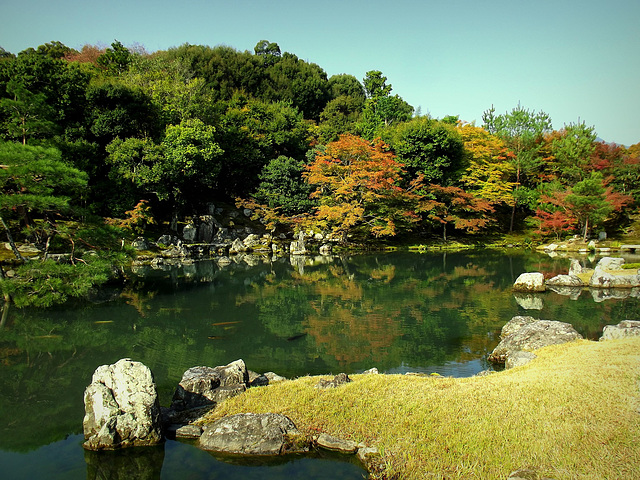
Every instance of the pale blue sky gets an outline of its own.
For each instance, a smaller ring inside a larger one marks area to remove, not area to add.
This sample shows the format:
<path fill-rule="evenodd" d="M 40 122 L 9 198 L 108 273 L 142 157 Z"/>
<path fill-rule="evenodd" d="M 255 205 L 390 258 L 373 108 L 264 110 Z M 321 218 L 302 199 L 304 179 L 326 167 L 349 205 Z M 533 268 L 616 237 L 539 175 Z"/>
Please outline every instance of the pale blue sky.
<path fill-rule="evenodd" d="M 640 142 L 640 0 L 484 0 L 410 0 L 334 0 L 310 2 L 302 0 L 189 0 L 177 1 L 155 0 L 1 0 L 0 46 L 13 53 L 56 40 L 76 49 L 87 43 L 109 45 L 115 38 L 127 46 L 141 43 L 149 52 L 187 43 L 213 46 L 223 44 L 251 52 L 258 41 L 264 38 L 305 60 L 319 64 L 329 74 L 349 73 L 362 80 L 367 70 L 381 70 L 396 93 L 424 113 L 440 118 L 450 114 L 481 125 L 482 113 L 493 104 L 501 114 L 521 103 L 524 107 L 549 113 L 556 129 L 579 119 L 594 127 L 601 138 L 627 145 Z"/>

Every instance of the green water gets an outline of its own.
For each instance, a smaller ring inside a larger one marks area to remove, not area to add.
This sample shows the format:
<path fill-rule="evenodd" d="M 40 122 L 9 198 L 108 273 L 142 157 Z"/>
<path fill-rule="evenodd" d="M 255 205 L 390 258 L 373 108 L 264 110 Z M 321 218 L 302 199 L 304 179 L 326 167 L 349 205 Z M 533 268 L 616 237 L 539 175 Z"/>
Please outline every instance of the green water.
<path fill-rule="evenodd" d="M 485 357 L 497 344 L 500 329 L 513 315 L 528 314 L 541 318 L 569 322 L 587 338 L 598 338 L 604 325 L 638 317 L 640 299 L 632 298 L 595 302 L 587 291 L 575 299 L 547 292 L 537 299 L 540 310 L 525 310 L 514 298 L 510 288 L 518 274 L 527 271 L 566 273 L 570 261 L 536 254 L 513 254 L 477 250 L 472 253 L 426 254 L 399 253 L 315 259 L 266 261 L 252 258 L 223 267 L 212 261 L 199 262 L 179 268 L 140 269 L 123 291 L 103 291 L 90 301 L 44 311 L 10 309 L 0 332 L 0 460 L 5 478 L 44 478 L 59 472 L 63 478 L 89 478 L 91 471 L 81 447 L 83 393 L 96 367 L 126 357 L 145 363 L 154 373 L 162 405 L 168 405 L 174 389 L 186 369 L 195 365 L 221 366 L 242 357 L 249 369 L 259 372 L 273 371 L 289 378 L 308 374 L 357 373 L 376 366 L 381 373 L 429 372 L 466 377 L 488 368 Z M 266 467 L 230 466 L 189 445 L 168 441 L 160 461 L 162 468 L 154 478 L 172 478 L 181 468 L 186 478 L 210 478 L 255 475 L 265 479 L 291 475 L 313 477 L 318 465 L 329 464 L 338 469 L 325 478 L 361 478 L 362 470 L 356 465 L 331 459 L 292 459 L 283 465 Z"/>

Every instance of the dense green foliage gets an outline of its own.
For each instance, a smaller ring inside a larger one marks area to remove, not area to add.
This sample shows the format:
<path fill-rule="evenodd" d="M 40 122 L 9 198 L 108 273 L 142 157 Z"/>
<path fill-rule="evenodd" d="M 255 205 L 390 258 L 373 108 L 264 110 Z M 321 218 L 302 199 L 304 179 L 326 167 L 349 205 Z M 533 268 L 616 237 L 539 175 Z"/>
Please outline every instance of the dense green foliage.
<path fill-rule="evenodd" d="M 86 45 L 78 52 L 56 41 L 14 54 L 0 50 L 0 195 L 2 216 L 18 239 L 46 243 L 60 232 L 56 221 L 84 218 L 87 213 L 122 218 L 144 203 L 147 214 L 176 226 L 179 219 L 199 213 L 206 204 L 240 198 L 262 210 L 277 224 L 316 228 L 339 223 L 343 215 L 363 212 L 357 223 L 340 225 L 341 238 L 367 241 L 373 236 L 394 236 L 410 231 L 423 236 L 441 236 L 443 226 L 449 225 L 449 235 L 479 232 L 503 232 L 534 227 L 539 234 L 588 233 L 595 228 L 623 227 L 640 201 L 640 149 L 637 145 L 626 148 L 597 142 L 595 130 L 582 122 L 554 132 L 549 115 L 520 106 L 498 115 L 492 107 L 483 114 L 484 128 L 472 126 L 452 115 L 437 119 L 415 113 L 416 109 L 397 94 L 381 71 L 371 69 L 361 81 L 346 72 L 328 77 L 322 67 L 281 50 L 277 43 L 260 39 L 251 53 L 224 46 L 185 45 L 152 53 L 129 49 L 116 40 L 108 49 Z M 343 177 L 335 177 L 330 188 L 311 182 L 327 161 L 338 167 L 324 152 L 343 148 L 339 161 Z M 357 162 L 360 140 L 379 150 L 380 156 L 368 163 Z M 33 229 L 24 234 L 12 226 L 18 224 Z M 408 212 L 405 195 L 413 195 Z M 373 203 L 363 192 L 377 195 Z M 39 222 L 39 234 L 31 227 Z"/>

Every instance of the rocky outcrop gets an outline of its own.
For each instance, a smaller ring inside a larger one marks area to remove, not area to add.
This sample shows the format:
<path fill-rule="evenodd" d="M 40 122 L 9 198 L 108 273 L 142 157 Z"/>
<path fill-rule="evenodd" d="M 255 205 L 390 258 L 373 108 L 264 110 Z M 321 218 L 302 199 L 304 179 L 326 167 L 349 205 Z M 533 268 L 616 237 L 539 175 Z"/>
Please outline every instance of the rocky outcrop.
<path fill-rule="evenodd" d="M 504 325 L 501 330 L 500 336 L 501 340 L 513 334 L 519 330 L 523 327 L 537 321 L 534 317 L 528 316 L 514 316 L 511 320 Z"/>
<path fill-rule="evenodd" d="M 163 411 L 164 421 L 170 431 L 175 432 L 182 426 L 194 422 L 225 399 L 238 395 L 246 391 L 249 384 L 249 378 L 245 363 L 241 359 L 224 366 L 212 367 L 202 366 L 192 367 L 185 372 L 174 393 L 170 408 Z"/>
<path fill-rule="evenodd" d="M 600 341 L 617 339 L 631 337 L 640 336 L 640 321 L 625 320 L 616 325 L 607 325 L 604 327 L 602 337 L 601 335 Z"/>
<path fill-rule="evenodd" d="M 348 375 L 344 373 L 340 373 L 331 380 L 321 379 L 315 386 L 315 388 L 320 389 L 324 389 L 335 388 L 341 385 L 348 383 L 352 381 L 348 376 Z"/>
<path fill-rule="evenodd" d="M 545 292 L 545 285 L 543 273 L 535 272 L 532 273 L 524 273 L 519 276 L 516 280 L 513 286 L 513 290 L 519 292 Z"/>
<path fill-rule="evenodd" d="M 246 413 L 225 417 L 206 427 L 199 441 L 199 446 L 205 450 L 224 453 L 248 455 L 279 455 L 284 453 L 308 451 L 309 443 L 287 416 L 271 413 L 258 414 Z"/>
<path fill-rule="evenodd" d="M 506 363 L 508 357 L 522 351 L 530 352 L 548 345 L 560 344 L 583 338 L 570 324 L 562 322 L 543 320 L 537 320 L 525 324 L 520 328 L 516 329 L 502 340 L 489 356 L 488 360 L 495 363 Z"/>
<path fill-rule="evenodd" d="M 156 445 L 163 441 L 160 411 L 156 387 L 151 371 L 144 364 L 127 359 L 122 359 L 112 365 L 104 365 L 97 368 L 93 375 L 91 384 L 87 388 L 84 395 L 85 411 L 83 426 L 85 439 L 84 448 L 91 450 L 116 449 L 126 447 Z"/>
<path fill-rule="evenodd" d="M 225 399 L 239 394 L 245 391 L 248 383 L 248 374 L 244 361 L 238 360 L 227 365 L 213 368 L 204 366 L 192 367 L 185 372 L 174 393 L 171 405 L 172 410 L 185 410 L 207 406 L 214 406 Z"/>

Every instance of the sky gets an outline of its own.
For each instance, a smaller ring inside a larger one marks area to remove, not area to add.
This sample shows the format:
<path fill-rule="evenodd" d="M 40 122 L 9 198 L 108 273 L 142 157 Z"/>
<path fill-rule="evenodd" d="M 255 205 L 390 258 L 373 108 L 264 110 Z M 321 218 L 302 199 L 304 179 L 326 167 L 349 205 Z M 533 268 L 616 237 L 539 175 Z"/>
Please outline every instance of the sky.
<path fill-rule="evenodd" d="M 438 0 L 319 0 L 312 2 L 304 0 L 184 0 L 180 1 L 154 0 L 0 0 L 0 46 L 12 54 L 56 40 L 78 50 L 85 44 L 108 46 L 116 39 L 128 47 L 140 45 L 150 52 L 183 45 L 224 45 L 251 52 L 260 39 L 275 42 L 285 51 L 322 67 L 328 75 L 348 73 L 362 80 L 368 70 L 380 70 L 398 95 L 422 112 L 436 118 L 457 114 L 462 120 L 482 125 L 482 113 L 494 105 L 497 114 L 509 112 L 519 104 L 528 109 L 549 113 L 555 130 L 571 123 L 586 122 L 603 140 L 628 146 L 640 142 L 640 1 L 636 0 Z"/>

